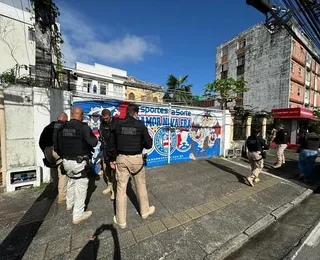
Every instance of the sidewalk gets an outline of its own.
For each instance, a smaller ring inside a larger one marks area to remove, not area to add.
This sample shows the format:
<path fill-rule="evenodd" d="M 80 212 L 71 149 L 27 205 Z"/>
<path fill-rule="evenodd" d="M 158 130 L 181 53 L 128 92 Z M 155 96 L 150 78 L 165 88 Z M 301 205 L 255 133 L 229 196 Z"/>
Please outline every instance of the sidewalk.
<path fill-rule="evenodd" d="M 78 225 L 71 225 L 72 218 L 71 213 L 65 210 L 65 206 L 57 205 L 55 200 L 44 219 L 38 231 L 34 237 L 23 259 L 95 259 L 95 253 L 99 259 L 218 259 L 240 246 L 264 227 L 274 221 L 310 193 L 307 186 L 293 183 L 286 180 L 263 174 L 260 183 L 254 187 L 250 187 L 245 184 L 243 176 L 248 176 L 249 170 L 239 164 L 244 162 L 233 163 L 224 159 L 217 158 L 208 160 L 201 160 L 147 169 L 147 181 L 150 203 L 156 207 L 156 214 L 143 221 L 137 212 L 137 201 L 132 188 L 127 189 L 130 200 L 128 200 L 127 229 L 123 230 L 116 228 L 112 225 L 113 211 L 113 203 L 101 193 L 105 186 L 102 179 L 96 183 L 97 187 L 93 193 L 88 208 L 93 211 L 93 216 L 88 220 Z M 30 201 L 34 200 L 38 194 L 35 190 L 15 192 L 23 195 L 3 195 L 11 198 L 18 206 L 22 196 L 27 201 L 26 197 L 30 197 Z M 1 222 L 2 241 L 15 224 L 13 218 L 3 218 Z M 0 198 L 0 213 L 10 208 L 5 198 Z M 98 239 L 94 242 L 87 239 L 97 231 Z M 19 213 L 16 219 L 17 223 L 26 207 L 21 209 L 17 206 Z M 30 219 L 19 225 L 23 228 L 33 223 Z M 22 244 L 9 246 L 13 250 Z M 33 205 L 33 211 L 37 213 L 37 208 Z"/>

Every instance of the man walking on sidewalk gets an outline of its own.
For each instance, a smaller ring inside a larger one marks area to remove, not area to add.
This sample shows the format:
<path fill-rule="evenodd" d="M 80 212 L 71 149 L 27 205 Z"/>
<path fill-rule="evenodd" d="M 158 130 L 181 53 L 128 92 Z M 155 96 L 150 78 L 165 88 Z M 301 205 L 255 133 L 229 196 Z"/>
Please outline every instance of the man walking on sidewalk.
<path fill-rule="evenodd" d="M 308 133 L 301 137 L 300 142 L 300 146 L 301 150 L 299 154 L 299 158 L 298 165 L 300 174 L 299 179 L 299 180 L 308 182 L 310 177 L 311 177 L 313 168 L 316 160 L 318 156 L 318 150 L 320 142 L 320 138 L 318 134 L 315 133 L 315 128 L 312 124 L 308 129 Z"/>
<path fill-rule="evenodd" d="M 284 151 L 287 147 L 288 139 L 288 134 L 285 132 L 283 124 L 280 124 L 277 132 L 274 141 L 277 145 L 277 161 L 274 166 L 274 168 L 279 168 L 283 165 L 281 164 L 285 164 L 285 158 Z"/>
<path fill-rule="evenodd" d="M 154 206 L 149 207 L 149 201 L 146 186 L 144 163 L 142 152 L 144 148 L 149 150 L 152 146 L 152 140 L 145 125 L 140 121 L 136 119 L 140 108 L 134 104 L 129 104 L 127 108 L 126 116 L 124 120 L 119 120 L 115 128 L 110 137 L 108 145 L 108 151 L 111 167 L 116 169 L 117 192 L 116 193 L 116 216 L 114 216 L 114 223 L 118 225 L 122 229 L 126 228 L 127 193 L 126 192 L 128 181 L 131 173 L 134 180 L 136 188 L 137 196 L 139 202 L 141 218 L 145 219 L 156 211 Z"/>
<path fill-rule="evenodd" d="M 248 157 L 251 167 L 251 175 L 247 178 L 246 179 L 249 184 L 249 185 L 254 186 L 254 183 L 256 183 L 260 181 L 259 176 L 263 168 L 264 160 L 263 161 L 264 157 L 263 155 L 264 151 L 268 149 L 268 147 L 265 140 L 260 136 L 260 132 L 259 129 L 252 129 L 252 135 L 247 138 L 246 145 L 248 149 Z"/>

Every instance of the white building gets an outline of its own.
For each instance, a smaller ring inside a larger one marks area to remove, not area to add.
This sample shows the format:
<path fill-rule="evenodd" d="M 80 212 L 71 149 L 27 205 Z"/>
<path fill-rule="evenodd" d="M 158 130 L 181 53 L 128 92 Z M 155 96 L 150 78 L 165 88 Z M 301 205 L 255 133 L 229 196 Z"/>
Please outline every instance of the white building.
<path fill-rule="evenodd" d="M 125 100 L 125 87 L 123 84 L 127 79 L 127 71 L 103 65 L 95 63 L 94 65 L 85 64 L 83 63 L 77 62 L 75 68 L 71 70 L 77 75 L 77 79 L 76 84 L 74 91 L 76 95 L 81 97 L 88 98 L 88 97 L 95 98 L 101 98 L 116 99 Z"/>
<path fill-rule="evenodd" d="M 0 3 L 0 70 L 0 74 L 13 68 L 17 68 L 17 76 L 20 77 L 25 75 L 29 75 L 30 68 L 34 67 L 35 63 L 35 32 L 30 13 L 6 4 Z"/>

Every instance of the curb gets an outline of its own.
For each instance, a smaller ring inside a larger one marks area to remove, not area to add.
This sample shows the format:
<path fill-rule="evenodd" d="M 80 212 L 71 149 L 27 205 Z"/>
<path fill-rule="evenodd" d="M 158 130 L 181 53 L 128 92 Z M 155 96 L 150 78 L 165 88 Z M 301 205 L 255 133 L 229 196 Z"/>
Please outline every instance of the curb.
<path fill-rule="evenodd" d="M 304 200 L 310 196 L 314 191 L 310 189 L 307 189 L 294 199 L 275 210 L 266 215 L 255 223 L 250 226 L 245 230 L 241 233 L 236 236 L 220 246 L 217 250 L 210 254 L 205 257 L 205 260 L 220 260 L 224 259 L 234 252 L 238 250 L 247 242 L 253 237 L 259 233 L 267 228 L 287 213 L 292 209 L 298 205 Z"/>

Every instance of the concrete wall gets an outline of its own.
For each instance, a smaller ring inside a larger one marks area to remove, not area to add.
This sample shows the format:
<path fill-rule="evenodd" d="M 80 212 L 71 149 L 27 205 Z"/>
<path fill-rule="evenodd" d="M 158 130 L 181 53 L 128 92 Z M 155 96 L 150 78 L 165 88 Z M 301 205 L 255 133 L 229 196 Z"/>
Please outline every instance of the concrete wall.
<path fill-rule="evenodd" d="M 12 68 L 18 63 L 20 65 L 35 65 L 35 41 L 29 38 L 29 28 L 33 26 L 30 13 L 27 12 L 2 3 L 0 3 L 0 69 L 0 73 Z M 29 67 L 26 71 L 24 68 L 20 68 L 18 76 L 29 75 Z M 17 61 L 10 55 L 12 49 L 13 51 L 13 55 Z M 4 34 L 4 28 L 8 32 Z M 8 44 L 4 43 L 7 42 Z"/>
<path fill-rule="evenodd" d="M 229 41 L 217 47 L 216 62 L 216 78 L 220 78 L 221 60 L 222 47 L 228 45 L 228 76 L 237 79 L 237 60 L 238 54 L 237 52 L 239 39 L 246 39 L 246 45 L 244 50 L 245 58 L 245 65 L 244 80 L 247 81 L 248 92 L 244 93 L 243 104 L 250 106 L 256 110 L 263 110 L 270 111 L 274 108 L 283 108 L 289 106 L 289 93 L 291 49 L 291 38 L 287 32 L 283 30 L 272 35 L 262 24 L 258 24 L 243 32 Z"/>
<path fill-rule="evenodd" d="M 43 174 L 43 181 L 48 183 L 50 176 L 49 168 L 44 167 L 42 160 L 43 158 L 43 154 L 38 144 L 40 135 L 44 127 L 57 118 L 59 112 L 64 111 L 70 116 L 71 99 L 69 92 L 55 89 L 34 88 L 18 85 L 7 87 L 4 92 L 5 96 L 6 138 L 7 136 L 7 166 L 8 170 L 21 167 L 38 165 L 41 166 Z"/>

